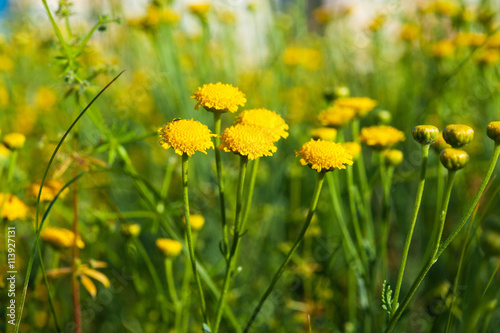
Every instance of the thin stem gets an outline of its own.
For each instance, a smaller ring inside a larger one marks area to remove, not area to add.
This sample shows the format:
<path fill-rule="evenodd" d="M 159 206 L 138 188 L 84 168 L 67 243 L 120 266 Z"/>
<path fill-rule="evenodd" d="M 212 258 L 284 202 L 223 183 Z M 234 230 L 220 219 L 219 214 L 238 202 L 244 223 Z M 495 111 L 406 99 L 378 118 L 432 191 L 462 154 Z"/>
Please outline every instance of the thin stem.
<path fill-rule="evenodd" d="M 273 290 L 275 286 L 285 269 L 301 242 L 310 224 L 316 209 L 319 197 L 323 183 L 325 174 L 326 173 L 320 172 L 317 179 L 316 184 L 310 205 L 308 214 L 301 230 L 288 254 L 278 270 L 275 274 L 269 286 L 260 300 L 258 304 L 254 310 L 244 330 L 244 333 L 248 332 L 253 322 L 260 311 L 264 303 L 269 296 Z"/>
<path fill-rule="evenodd" d="M 409 230 L 407 234 L 402 256 L 401 263 L 396 284 L 391 314 L 393 314 L 396 310 L 403 278 L 408 255 L 413 233 L 422 199 L 424 189 L 426 172 L 426 168 L 429 150 L 430 145 L 422 145 L 422 159 L 420 172 L 420 176 L 414 208 Z"/>
<path fill-rule="evenodd" d="M 486 294 L 486 293 L 496 274 L 500 268 L 500 261 L 499 263 L 496 267 L 491 276 L 489 280 L 481 297 L 481 303 L 482 301 L 482 300 Z"/>
<path fill-rule="evenodd" d="M 201 307 L 205 323 L 210 326 L 209 322 L 206 309 L 206 305 L 203 291 L 200 278 L 199 279 L 194 251 L 194 247 L 192 239 L 189 208 L 188 189 L 188 158 L 189 158 L 187 154 L 182 154 L 182 176 L 183 194 L 184 210 L 186 225 L 186 233 L 188 244 L 190 258 L 192 266 L 193 274 L 196 282 L 201 303 Z"/>
<path fill-rule="evenodd" d="M 174 305 L 175 319 L 175 326 L 176 331 L 180 331 L 181 315 L 182 306 L 176 291 L 175 285 L 175 281 L 173 277 L 172 262 L 172 258 L 165 258 L 165 267 L 167 287 L 170 297 Z"/>
<path fill-rule="evenodd" d="M 223 239 L 222 247 L 223 255 L 227 261 L 229 254 L 228 252 L 229 248 L 229 244 L 227 223 L 225 207 L 225 197 L 224 184 L 222 174 L 222 165 L 220 151 L 217 147 L 220 145 L 221 123 L 221 112 L 213 112 L 214 116 L 214 131 L 216 136 L 215 139 L 215 155 L 216 163 L 217 177 L 219 192 L 220 209 L 222 229 L 222 241 Z"/>
<path fill-rule="evenodd" d="M 353 171 L 351 166 L 347 166 L 347 183 L 348 189 L 347 189 L 349 200 L 349 206 L 352 220 L 355 234 L 358 245 L 358 250 L 361 256 L 362 261 L 364 264 L 366 269 L 368 268 L 367 263 L 366 251 L 365 250 L 363 234 L 362 234 L 356 209 L 354 196 L 354 192 L 355 188 L 353 178 Z"/>
<path fill-rule="evenodd" d="M 247 156 L 240 156 L 240 168 L 237 191 L 236 210 L 234 228 L 234 236 L 226 267 L 226 271 L 223 286 L 216 313 L 214 327 L 214 332 L 217 333 L 219 328 L 220 323 L 227 294 L 229 290 L 230 282 L 235 270 L 240 241 L 242 234 L 241 235 L 242 215 L 243 191 L 248 160 Z"/>
<path fill-rule="evenodd" d="M 260 158 L 256 158 L 253 162 L 251 166 L 250 181 L 249 181 L 247 194 L 244 207 L 243 210 L 244 211 L 241 225 L 241 229 L 244 231 L 245 226 L 248 219 L 250 208 L 252 201 L 255 184 L 256 178 L 258 171 L 259 162 Z"/>

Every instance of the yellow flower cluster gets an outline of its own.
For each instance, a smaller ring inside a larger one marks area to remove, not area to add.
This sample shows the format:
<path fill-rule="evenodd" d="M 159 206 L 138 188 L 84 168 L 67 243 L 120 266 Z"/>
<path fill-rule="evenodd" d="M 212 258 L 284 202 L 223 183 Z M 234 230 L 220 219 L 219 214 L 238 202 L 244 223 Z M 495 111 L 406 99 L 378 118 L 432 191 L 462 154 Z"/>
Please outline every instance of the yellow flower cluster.
<path fill-rule="evenodd" d="M 179 14 L 169 7 L 160 8 L 159 6 L 152 4 L 148 6 L 148 7 L 145 15 L 137 19 L 133 19 L 129 21 L 130 26 L 139 27 L 145 29 L 152 29 L 156 27 L 161 24 L 174 24 L 180 20 Z"/>
<path fill-rule="evenodd" d="M 24 219 L 28 212 L 28 208 L 25 203 L 16 196 L 11 194 L 0 193 L 0 216 L 4 219 L 11 221 L 18 219 Z"/>
<path fill-rule="evenodd" d="M 272 156 L 273 153 L 277 151 L 277 147 L 274 144 L 275 141 L 272 132 L 267 129 L 260 126 L 245 124 L 240 124 L 238 123 L 226 129 L 221 136 L 221 143 L 218 148 L 219 149 L 226 152 L 230 152 L 248 157 L 248 159 L 253 160 L 262 156 Z"/>
<path fill-rule="evenodd" d="M 331 141 L 316 140 L 312 139 L 310 141 L 302 145 L 300 149 L 296 152 L 296 156 L 301 156 L 300 163 L 304 166 L 308 166 L 312 169 L 321 172 L 331 171 L 335 169 L 346 169 L 345 165 L 352 165 L 353 163 L 351 154 L 339 143 L 335 143 Z"/>
<path fill-rule="evenodd" d="M 70 230 L 62 228 L 52 227 L 48 227 L 41 231 L 40 236 L 42 240 L 48 243 L 57 249 L 63 249 L 68 248 L 73 246 L 74 241 L 75 237 L 74 233 Z M 76 242 L 77 248 L 84 248 L 85 245 L 81 238 L 78 235 Z"/>
<path fill-rule="evenodd" d="M 379 150 L 390 147 L 399 142 L 405 140 L 405 136 L 403 132 L 400 131 L 393 127 L 384 125 L 382 126 L 374 126 L 362 128 L 361 131 L 360 138 L 361 142 L 373 149 Z"/>
<path fill-rule="evenodd" d="M 199 88 L 191 97 L 199 102 L 194 106 L 197 111 L 202 105 L 207 111 L 214 112 L 230 112 L 234 113 L 238 110 L 238 106 L 244 106 L 247 101 L 244 94 L 237 88 L 229 84 L 223 84 L 220 82 L 215 84 L 206 84 Z"/>
<path fill-rule="evenodd" d="M 275 141 L 277 141 L 281 138 L 287 138 L 289 134 L 287 131 L 289 127 L 281 116 L 277 114 L 273 111 L 268 110 L 264 108 L 255 109 L 247 110 L 243 111 L 237 118 L 237 122 L 241 124 L 246 124 L 259 126 L 268 129 L 272 134 Z"/>
<path fill-rule="evenodd" d="M 165 127 L 158 130 L 160 139 L 159 143 L 165 150 L 171 147 L 174 149 L 175 153 L 181 155 L 186 154 L 189 156 L 193 155 L 196 151 L 200 151 L 206 154 L 206 150 L 210 148 L 214 148 L 211 138 L 215 136 L 211 132 L 206 125 L 192 119 L 188 120 L 184 119 L 174 119 L 172 122 L 168 123 Z"/>

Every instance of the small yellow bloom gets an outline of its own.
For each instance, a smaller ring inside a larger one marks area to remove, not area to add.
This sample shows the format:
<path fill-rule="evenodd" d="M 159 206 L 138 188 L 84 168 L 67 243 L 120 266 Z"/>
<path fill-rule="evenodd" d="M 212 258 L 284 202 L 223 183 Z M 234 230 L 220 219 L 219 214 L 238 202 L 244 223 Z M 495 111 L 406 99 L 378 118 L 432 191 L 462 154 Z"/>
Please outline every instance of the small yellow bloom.
<path fill-rule="evenodd" d="M 456 171 L 465 167 L 468 163 L 470 159 L 468 154 L 464 150 L 453 148 L 445 148 L 440 154 L 440 160 L 444 167 L 451 171 Z"/>
<path fill-rule="evenodd" d="M 0 143 L 0 160 L 9 156 L 11 152 L 3 143 Z"/>
<path fill-rule="evenodd" d="M 457 15 L 460 11 L 460 9 L 457 4 L 453 1 L 436 1 L 434 5 L 434 11 L 437 13 L 447 16 L 453 16 Z"/>
<path fill-rule="evenodd" d="M 468 144 L 473 140 L 474 136 L 474 130 L 470 127 L 466 125 L 455 124 L 451 124 L 446 126 L 443 131 L 443 137 L 446 142 L 455 148 L 460 148 Z"/>
<path fill-rule="evenodd" d="M 403 160 L 403 152 L 399 150 L 395 149 L 386 149 L 381 152 L 382 155 L 384 159 L 386 165 L 390 166 L 395 167 L 401 164 Z"/>
<path fill-rule="evenodd" d="M 195 105 L 195 110 L 198 110 L 202 105 L 207 111 L 214 112 L 230 112 L 234 113 L 238 110 L 238 106 L 244 106 L 247 101 L 244 94 L 237 88 L 229 84 L 223 84 L 219 82 L 215 84 L 206 84 L 199 88 L 191 97 L 199 102 Z"/>
<path fill-rule="evenodd" d="M 189 156 L 193 155 L 196 151 L 200 151 L 206 154 L 206 150 L 210 148 L 215 148 L 210 138 L 215 136 L 211 132 L 206 125 L 204 125 L 198 121 L 182 119 L 174 119 L 172 122 L 168 123 L 165 127 L 158 130 L 160 139 L 159 143 L 165 150 L 171 147 L 174 149 L 175 153 L 180 155 L 185 154 Z"/>
<path fill-rule="evenodd" d="M 268 129 L 255 125 L 241 124 L 237 124 L 225 129 L 221 136 L 221 143 L 217 149 L 249 157 L 248 159 L 253 160 L 262 156 L 271 156 L 277 151 L 277 147 L 274 144 L 274 136 Z"/>
<path fill-rule="evenodd" d="M 455 51 L 455 46 L 452 40 L 441 40 L 431 45 L 431 53 L 434 57 L 438 58 L 442 58 L 451 56 Z"/>
<path fill-rule="evenodd" d="M 500 144 L 500 121 L 492 121 L 494 122 L 490 122 L 487 127 L 487 133 L 488 137 L 495 141 L 496 144 Z"/>
<path fill-rule="evenodd" d="M 70 230 L 62 228 L 52 227 L 48 227 L 41 231 L 40 236 L 42 240 L 48 243 L 57 249 L 64 249 L 72 247 L 75 238 L 74 233 Z M 76 242 L 77 247 L 81 249 L 84 248 L 85 244 L 78 235 Z"/>
<path fill-rule="evenodd" d="M 483 49 L 478 52 L 474 57 L 474 59 L 479 65 L 488 66 L 494 65 L 500 62 L 500 51 L 496 49 Z"/>
<path fill-rule="evenodd" d="M 0 216 L 4 219 L 11 221 L 18 219 L 24 219 L 28 212 L 28 208 L 25 203 L 16 196 L 11 194 L 0 193 Z"/>
<path fill-rule="evenodd" d="M 419 39 L 421 35 L 421 30 L 420 26 L 413 24 L 405 24 L 402 29 L 400 35 L 401 40 L 411 41 Z"/>
<path fill-rule="evenodd" d="M 281 116 L 277 114 L 273 111 L 268 110 L 264 108 L 255 109 L 247 110 L 243 111 L 237 118 L 237 122 L 241 124 L 246 124 L 259 126 L 270 130 L 273 135 L 275 141 L 277 141 L 281 138 L 287 138 L 289 134 L 287 131 L 289 127 Z"/>
<path fill-rule="evenodd" d="M 205 222 L 205 218 L 201 215 L 197 214 L 190 214 L 190 223 L 192 230 L 196 232 L 197 231 L 201 230 L 203 227 Z M 183 221 L 185 224 L 185 219 L 183 216 Z"/>
<path fill-rule="evenodd" d="M 296 47 L 292 46 L 285 49 L 283 56 L 283 61 L 285 65 L 290 66 L 301 66 L 307 69 L 312 71 L 317 70 L 321 67 L 322 63 L 322 55 L 320 51 L 315 49 L 309 48 Z"/>
<path fill-rule="evenodd" d="M 26 138 L 23 134 L 19 133 L 9 133 L 4 136 L 3 140 L 2 140 L 4 145 L 11 150 L 16 150 L 21 149 L 24 145 Z"/>
<path fill-rule="evenodd" d="M 54 107 L 57 102 L 57 96 L 53 89 L 46 87 L 41 87 L 36 93 L 35 99 L 35 103 L 38 108 L 44 111 L 49 111 Z"/>
<path fill-rule="evenodd" d="M 64 184 L 54 179 L 53 180 L 49 180 L 45 182 L 40 198 L 40 201 L 52 201 L 57 194 L 64 186 Z M 40 189 L 40 182 L 30 184 L 29 193 L 32 197 L 37 197 Z M 68 192 L 67 188 L 63 191 L 62 191 L 59 197 L 64 198 Z"/>
<path fill-rule="evenodd" d="M 346 169 L 345 165 L 353 165 L 352 155 L 347 152 L 340 143 L 335 143 L 331 141 L 316 140 L 310 139 L 312 140 L 302 145 L 300 149 L 296 152 L 296 156 L 301 156 L 300 163 L 304 166 L 308 166 L 312 169 L 321 172 L 331 171 L 335 169 Z"/>
<path fill-rule="evenodd" d="M 0 57 L 0 72 L 6 72 L 12 70 L 14 67 L 14 63 L 10 57 L 9 57 L 5 54 L 1 54 Z"/>
<path fill-rule="evenodd" d="M 333 141 L 336 139 L 337 135 L 337 131 L 335 128 L 323 127 L 321 128 L 316 128 L 311 130 L 310 132 L 311 136 L 313 139 L 317 139 Z"/>
<path fill-rule="evenodd" d="M 176 240 L 164 238 L 159 238 L 161 239 L 157 239 L 156 244 L 157 247 L 165 257 L 170 258 L 174 258 L 178 256 L 181 252 L 182 250 L 182 244 Z"/>
<path fill-rule="evenodd" d="M 201 3 L 192 4 L 188 6 L 189 11 L 194 15 L 195 15 L 201 18 L 206 18 L 206 16 L 211 7 L 211 4 L 208 2 L 199 2 Z"/>
<path fill-rule="evenodd" d="M 375 32 L 381 29 L 385 23 L 387 19 L 388 18 L 384 15 L 382 14 L 378 14 L 369 24 L 368 27 L 371 31 Z"/>
<path fill-rule="evenodd" d="M 455 44 L 458 46 L 471 46 L 478 47 L 485 43 L 487 36 L 483 33 L 461 32 L 455 36 Z"/>
<path fill-rule="evenodd" d="M 348 124 L 351 120 L 355 118 L 356 112 L 354 108 L 350 107 L 342 106 L 336 104 L 323 111 L 319 114 L 318 118 L 321 124 L 321 125 L 329 127 L 338 128 L 342 127 Z"/>
<path fill-rule="evenodd" d="M 136 237 L 140 234 L 141 230 L 141 226 L 138 224 L 130 223 L 126 223 L 128 224 L 123 224 L 121 228 L 122 233 L 126 236 L 129 236 Z"/>
<path fill-rule="evenodd" d="M 367 97 L 346 97 L 344 98 L 340 98 L 335 101 L 335 104 L 342 107 L 348 107 L 354 109 L 358 118 L 361 118 L 365 116 L 377 106 L 377 101 Z"/>
<path fill-rule="evenodd" d="M 413 128 L 412 133 L 413 137 L 416 141 L 422 145 L 427 145 L 431 144 L 438 139 L 439 135 L 439 130 L 437 127 L 430 125 L 418 125 Z"/>
<path fill-rule="evenodd" d="M 342 145 L 347 152 L 352 155 L 354 160 L 358 157 L 362 150 L 362 149 L 361 145 L 356 142 L 344 142 L 346 143 L 342 143 Z"/>
<path fill-rule="evenodd" d="M 393 127 L 384 125 L 382 126 L 374 126 L 362 128 L 361 132 L 360 137 L 361 142 L 373 149 L 379 150 L 390 147 L 399 142 L 405 140 L 405 136 L 403 132 L 400 131 Z"/>

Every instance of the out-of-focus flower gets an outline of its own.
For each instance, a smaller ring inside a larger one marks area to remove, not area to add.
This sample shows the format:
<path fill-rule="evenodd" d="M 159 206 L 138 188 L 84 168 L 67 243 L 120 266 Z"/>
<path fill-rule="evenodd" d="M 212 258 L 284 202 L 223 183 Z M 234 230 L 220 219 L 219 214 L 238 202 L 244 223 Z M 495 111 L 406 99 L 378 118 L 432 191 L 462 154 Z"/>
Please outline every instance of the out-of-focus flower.
<path fill-rule="evenodd" d="M 167 258 L 174 258 L 178 256 L 181 252 L 182 250 L 182 244 L 176 240 L 164 238 L 159 238 L 161 239 L 157 239 L 156 244 L 157 247 L 163 255 Z"/>
<path fill-rule="evenodd" d="M 59 192 L 64 187 L 64 183 L 54 179 L 52 179 L 45 182 L 41 194 L 40 201 L 52 201 Z M 40 188 L 40 182 L 37 182 L 30 185 L 29 190 L 29 195 L 36 198 L 38 195 Z M 67 188 L 63 191 L 62 191 L 59 197 L 64 198 L 68 192 Z"/>
<path fill-rule="evenodd" d="M 387 19 L 387 18 L 385 15 L 381 14 L 379 14 L 369 23 L 368 28 L 373 32 L 375 32 L 381 29 L 385 23 Z"/>
<path fill-rule="evenodd" d="M 59 249 L 65 249 L 73 246 L 74 241 L 75 237 L 74 233 L 70 230 L 62 228 L 52 227 L 47 227 L 42 230 L 40 235 L 41 239 L 46 242 L 53 246 L 54 248 Z M 84 248 L 85 244 L 78 235 L 76 242 L 77 248 Z"/>
<path fill-rule="evenodd" d="M 312 14 L 315 21 L 320 24 L 324 25 L 331 21 L 332 17 L 333 17 L 332 12 L 329 8 L 322 6 L 315 9 L 314 10 Z"/>
<path fill-rule="evenodd" d="M 418 40 L 420 37 L 422 32 L 421 31 L 421 27 L 415 24 L 405 24 L 402 28 L 400 34 L 400 38 L 403 40 L 409 41 Z"/>
<path fill-rule="evenodd" d="M 341 106 L 334 104 L 334 105 L 321 112 L 318 116 L 320 123 L 324 126 L 336 128 L 340 128 L 348 124 L 351 120 L 355 118 L 357 112 L 353 108 L 349 107 Z"/>
<path fill-rule="evenodd" d="M 247 101 L 244 94 L 237 88 L 229 84 L 223 84 L 219 82 L 215 84 L 206 84 L 199 88 L 191 97 L 199 102 L 195 105 L 195 110 L 198 110 L 202 105 L 207 111 L 214 112 L 230 112 L 234 113 L 238 110 L 238 106 L 244 106 Z"/>
<path fill-rule="evenodd" d="M 362 149 L 361 145 L 356 142 L 344 142 L 346 143 L 342 143 L 342 145 L 347 152 L 353 156 L 353 160 L 356 160 L 360 153 L 361 153 Z"/>
<path fill-rule="evenodd" d="M 431 50 L 430 50 L 432 55 L 437 58 L 442 58 L 451 56 L 455 51 L 455 45 L 452 40 L 442 40 L 436 42 L 431 45 Z"/>
<path fill-rule="evenodd" d="M 316 49 L 310 48 L 293 47 L 289 47 L 284 50 L 283 56 L 283 61 L 285 65 L 290 66 L 300 66 L 312 71 L 317 70 L 322 66 L 322 55 L 320 51 Z"/>
<path fill-rule="evenodd" d="M 4 159 L 8 157 L 9 156 L 11 152 L 4 144 L 0 143 L 0 161 L 1 161 L 3 157 Z"/>
<path fill-rule="evenodd" d="M 323 127 L 321 128 L 316 128 L 311 130 L 310 133 L 312 138 L 316 140 L 319 139 L 327 141 L 333 141 L 336 139 L 337 135 L 337 131 L 335 128 Z"/>
<path fill-rule="evenodd" d="M 221 136 L 221 143 L 217 149 L 227 152 L 231 152 L 239 155 L 246 156 L 251 160 L 264 156 L 271 156 L 277 151 L 277 147 L 274 144 L 275 140 L 273 134 L 268 129 L 255 125 L 241 124 L 237 124 L 225 129 Z"/>
<path fill-rule="evenodd" d="M 476 47 L 480 46 L 486 42 L 486 35 L 483 33 L 461 32 L 455 36 L 455 44 L 458 46 L 472 46 Z"/>
<path fill-rule="evenodd" d="M 12 59 L 8 56 L 5 54 L 0 54 L 0 72 L 6 72 L 11 71 L 14 67 L 14 63 Z"/>
<path fill-rule="evenodd" d="M 335 104 L 341 107 L 348 107 L 354 109 L 358 118 L 362 118 L 366 116 L 369 112 L 373 110 L 377 104 L 377 101 L 367 97 L 346 97 L 344 98 L 338 98 L 335 102 Z"/>
<path fill-rule="evenodd" d="M 3 137 L 2 142 L 5 146 L 11 150 L 17 150 L 22 149 L 25 143 L 26 139 L 25 135 L 21 133 L 11 133 L 7 134 Z"/>
<path fill-rule="evenodd" d="M 207 154 L 206 150 L 210 148 L 214 148 L 211 138 L 215 136 L 211 132 L 206 125 L 204 125 L 198 121 L 182 119 L 174 119 L 172 122 L 168 123 L 165 127 L 158 130 L 160 139 L 159 144 L 165 149 L 172 147 L 177 155 L 187 154 L 189 157 L 197 151 Z"/>
<path fill-rule="evenodd" d="M 478 51 L 476 55 L 475 54 L 474 59 L 479 65 L 486 66 L 491 66 L 496 64 L 500 62 L 500 50 L 496 49 L 483 49 Z"/>
<path fill-rule="evenodd" d="M 276 112 L 268 110 L 264 108 L 255 109 L 247 110 L 243 111 L 237 118 L 237 122 L 241 124 L 245 124 L 256 125 L 268 129 L 273 135 L 275 141 L 277 141 L 281 138 L 287 138 L 289 134 L 287 131 L 289 127 L 281 116 L 276 113 Z"/>
<path fill-rule="evenodd" d="M 132 237 L 136 237 L 140 234 L 141 230 L 141 226 L 139 224 L 133 223 L 125 223 L 127 224 L 123 224 L 121 228 L 122 233 L 126 236 Z"/>
<path fill-rule="evenodd" d="M 216 13 L 218 18 L 220 22 L 229 25 L 234 25 L 237 21 L 237 19 L 235 14 L 233 11 L 229 10 L 225 9 L 227 10 L 218 10 Z"/>
<path fill-rule="evenodd" d="M 454 1 L 449 1 L 444 0 L 440 1 L 436 1 L 421 9 L 422 13 L 434 13 L 452 17 L 456 15 L 460 12 L 460 8 L 459 7 Z"/>
<path fill-rule="evenodd" d="M 57 96 L 55 92 L 51 88 L 45 87 L 40 87 L 36 93 L 35 98 L 35 106 L 43 111 L 50 111 L 55 105 L 57 101 Z"/>
<path fill-rule="evenodd" d="M 308 166 L 312 169 L 321 172 L 333 171 L 335 169 L 345 169 L 347 165 L 352 165 L 353 163 L 351 154 L 339 143 L 335 143 L 332 141 L 315 140 L 311 139 L 311 141 L 304 143 L 296 153 L 296 156 L 301 157 L 300 162 L 303 166 Z"/>
<path fill-rule="evenodd" d="M 401 164 L 403 160 L 403 152 L 399 150 L 395 149 L 386 149 L 381 152 L 382 155 L 384 159 L 385 164 L 392 167 L 395 167 Z"/>
<path fill-rule="evenodd" d="M 361 142 L 373 149 L 380 150 L 391 147 L 397 143 L 406 139 L 404 133 L 391 126 L 381 125 L 383 126 L 374 126 L 362 128 L 361 131 L 360 138 Z"/>
<path fill-rule="evenodd" d="M 24 219 L 28 212 L 28 206 L 20 199 L 16 196 L 11 194 L 0 193 L 0 216 L 4 219 L 11 221 L 18 219 Z"/>
<path fill-rule="evenodd" d="M 439 136 L 435 142 L 431 144 L 431 148 L 432 148 L 438 153 L 447 148 L 451 148 L 451 145 L 447 144 L 443 137 L 443 133 L 441 132 L 440 131 Z"/>
<path fill-rule="evenodd" d="M 203 227 L 205 223 L 205 219 L 203 215 L 197 214 L 190 214 L 190 223 L 191 227 L 194 232 L 200 231 Z M 185 223 L 185 219 L 183 216 L 183 223 Z"/>
<path fill-rule="evenodd" d="M 201 3 L 192 4 L 188 6 L 188 10 L 194 15 L 198 17 L 202 20 L 206 20 L 207 15 L 212 5 L 208 2 L 199 2 Z"/>

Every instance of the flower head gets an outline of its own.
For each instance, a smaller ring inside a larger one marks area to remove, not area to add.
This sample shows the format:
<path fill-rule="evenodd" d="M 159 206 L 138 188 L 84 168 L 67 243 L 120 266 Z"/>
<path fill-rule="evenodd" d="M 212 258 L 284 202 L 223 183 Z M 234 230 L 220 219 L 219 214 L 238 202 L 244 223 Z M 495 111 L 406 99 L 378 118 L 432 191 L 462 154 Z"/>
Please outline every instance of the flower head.
<path fill-rule="evenodd" d="M 381 152 L 382 155 L 384 159 L 385 164 L 389 166 L 395 167 L 401 164 L 403 160 L 403 152 L 399 150 L 395 149 L 386 149 Z"/>
<path fill-rule="evenodd" d="M 192 4 L 188 6 L 189 11 L 194 15 L 198 16 L 201 19 L 205 19 L 207 14 L 211 7 L 211 4 L 208 2 L 199 2 L 201 3 Z"/>
<path fill-rule="evenodd" d="M 215 84 L 206 84 L 199 88 L 191 97 L 199 102 L 195 105 L 195 110 L 198 110 L 202 105 L 207 111 L 214 112 L 230 112 L 234 113 L 238 110 L 238 106 L 244 106 L 247 101 L 244 94 L 237 88 L 229 84 L 223 84 L 219 82 Z"/>
<path fill-rule="evenodd" d="M 443 137 L 446 142 L 455 148 L 460 148 L 470 143 L 474 136 L 474 131 L 471 127 L 464 125 L 459 125 L 453 124 L 445 127 L 443 131 Z"/>
<path fill-rule="evenodd" d="M 500 144 L 500 121 L 492 121 L 494 122 L 490 122 L 487 127 L 487 133 L 488 137 L 495 141 L 496 144 Z"/>
<path fill-rule="evenodd" d="M 336 104 L 330 107 L 323 111 L 319 114 L 318 118 L 321 124 L 321 125 L 329 127 L 338 128 L 342 127 L 348 124 L 351 120 L 355 118 L 356 114 L 355 108 L 340 106 Z"/>
<path fill-rule="evenodd" d="M 40 198 L 40 201 L 52 201 L 54 198 L 64 186 L 64 184 L 54 179 L 45 182 L 42 191 Z M 40 182 L 37 182 L 30 185 L 29 192 L 28 190 L 30 196 L 37 197 L 40 189 Z M 67 188 L 60 193 L 60 198 L 64 198 L 64 197 L 68 192 Z"/>
<path fill-rule="evenodd" d="M 20 200 L 17 196 L 10 194 L 0 193 L 0 215 L 2 219 L 6 219 L 12 221 L 17 219 L 21 219 L 25 218 L 28 212 L 28 208 L 24 202 Z"/>
<path fill-rule="evenodd" d="M 158 130 L 160 139 L 159 144 L 165 149 L 172 147 L 176 153 L 180 155 L 185 154 L 189 156 L 193 155 L 196 151 L 200 151 L 206 154 L 206 149 L 214 148 L 211 138 L 216 135 L 210 133 L 211 132 L 206 125 L 204 125 L 198 121 L 182 119 L 174 119 L 172 122 L 168 123 L 165 127 Z"/>
<path fill-rule="evenodd" d="M 26 138 L 23 134 L 19 133 L 9 133 L 4 136 L 3 140 L 3 144 L 8 148 L 11 150 L 16 150 L 21 149 L 24 145 Z"/>
<path fill-rule="evenodd" d="M 182 250 L 182 244 L 176 240 L 164 238 L 159 238 L 161 239 L 157 239 L 156 244 L 157 248 L 161 251 L 164 256 L 168 258 L 173 258 L 178 256 Z"/>
<path fill-rule="evenodd" d="M 374 109 L 378 102 L 368 97 L 346 97 L 344 98 L 340 98 L 335 101 L 335 104 L 342 107 L 348 107 L 354 109 L 357 117 L 361 118 L 367 115 L 370 111 Z"/>
<path fill-rule="evenodd" d="M 414 127 L 412 131 L 413 138 L 419 143 L 422 145 L 428 145 L 436 141 L 439 136 L 439 130 L 437 127 L 429 125 L 419 125 L 415 127 Z"/>
<path fill-rule="evenodd" d="M 273 153 L 277 151 L 277 147 L 274 144 L 274 136 L 268 129 L 255 125 L 241 124 L 237 124 L 225 129 L 221 136 L 221 143 L 217 149 L 249 157 L 248 159 L 253 160 L 262 156 L 272 156 Z"/>
<path fill-rule="evenodd" d="M 470 159 L 468 154 L 464 150 L 453 148 L 446 148 L 441 152 L 440 156 L 440 160 L 444 167 L 451 171 L 456 171 L 465 167 L 468 163 Z"/>
<path fill-rule="evenodd" d="M 353 156 L 353 160 L 354 160 L 358 157 L 362 150 L 362 149 L 361 145 L 356 142 L 344 142 L 346 143 L 342 143 L 342 145 L 347 152 Z"/>
<path fill-rule="evenodd" d="M 335 169 L 345 169 L 346 164 L 353 165 L 352 156 L 341 144 L 330 141 L 317 140 L 311 139 L 312 140 L 302 145 L 300 149 L 296 151 L 296 155 L 301 157 L 300 162 L 303 166 L 307 165 L 312 169 L 321 172 L 331 171 Z"/>
<path fill-rule="evenodd" d="M 205 221 L 205 217 L 204 219 L 203 215 L 195 214 L 190 214 L 190 223 L 192 230 L 196 232 L 197 231 L 201 230 L 203 228 Z M 183 221 L 185 224 L 185 219 L 183 216 Z"/>
<path fill-rule="evenodd" d="M 393 127 L 384 125 L 382 126 L 374 126 L 362 128 L 361 132 L 360 137 L 361 142 L 373 149 L 379 150 L 390 147 L 399 142 L 405 140 L 405 136 L 403 132 L 400 131 Z"/>
<path fill-rule="evenodd" d="M 289 127 L 281 116 L 277 114 L 273 111 L 268 110 L 264 108 L 255 109 L 247 110 L 243 111 L 237 118 L 237 122 L 241 124 L 247 124 L 260 126 L 270 130 L 273 135 L 275 141 L 277 141 L 281 138 L 287 138 L 289 134 L 287 131 Z"/>
<path fill-rule="evenodd" d="M 316 128 L 311 130 L 310 133 L 312 138 L 315 139 L 327 140 L 332 141 L 336 139 L 337 135 L 337 131 L 335 128 L 323 127 L 321 128 Z"/>
<path fill-rule="evenodd" d="M 126 236 L 132 237 L 136 237 L 140 234 L 141 230 L 141 226 L 139 224 L 133 223 L 125 223 L 127 224 L 123 224 L 121 228 L 122 233 Z"/>
<path fill-rule="evenodd" d="M 67 229 L 54 227 L 47 227 L 41 232 L 40 236 L 43 241 L 47 242 L 55 248 L 60 249 L 68 248 L 73 246 L 75 236 L 73 232 Z M 76 242 L 77 248 L 84 248 L 85 244 L 78 235 Z"/>

